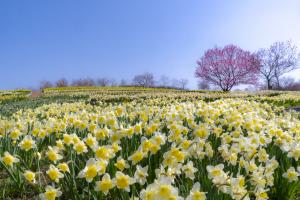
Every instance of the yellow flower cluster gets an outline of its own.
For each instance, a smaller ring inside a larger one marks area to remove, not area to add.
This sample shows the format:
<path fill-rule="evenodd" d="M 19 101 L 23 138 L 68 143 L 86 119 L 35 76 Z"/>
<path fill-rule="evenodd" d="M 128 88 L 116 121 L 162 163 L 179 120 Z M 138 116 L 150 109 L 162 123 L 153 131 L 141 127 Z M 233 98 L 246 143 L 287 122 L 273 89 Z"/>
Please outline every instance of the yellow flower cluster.
<path fill-rule="evenodd" d="M 32 92 L 29 90 L 0 90 L 0 104 L 3 101 L 12 100 L 23 99 L 27 98 L 27 96 Z"/>
<path fill-rule="evenodd" d="M 265 103 L 260 103 L 253 100 L 233 99 L 229 98 L 218 100 L 209 103 L 190 97 L 188 93 L 185 100 L 166 97 L 152 97 L 144 101 L 132 101 L 114 104 L 102 102 L 97 105 L 86 104 L 82 102 L 44 105 L 37 108 L 17 112 L 12 117 L 0 119 L 0 141 L 3 145 L 0 159 L 1 167 L 5 168 L 19 182 L 14 173 L 20 170 L 27 184 L 35 184 L 41 193 L 39 198 L 48 200 L 58 198 L 125 199 L 136 198 L 148 200 L 167 199 L 235 199 L 239 200 L 266 199 L 279 194 L 274 192 L 284 184 L 288 186 L 295 183 L 299 183 L 300 169 L 300 120 L 288 112 L 282 112 L 277 108 Z"/>

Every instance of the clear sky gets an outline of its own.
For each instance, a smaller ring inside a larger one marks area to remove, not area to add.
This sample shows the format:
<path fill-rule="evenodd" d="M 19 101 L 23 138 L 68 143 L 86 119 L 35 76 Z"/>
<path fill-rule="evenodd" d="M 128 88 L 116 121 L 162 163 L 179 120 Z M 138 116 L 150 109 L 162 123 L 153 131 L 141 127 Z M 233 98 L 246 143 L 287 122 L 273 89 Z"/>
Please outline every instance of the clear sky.
<path fill-rule="evenodd" d="M 93 78 L 104 77 L 114 78 L 118 80 L 122 78 L 129 80 L 136 74 L 147 72 L 153 72 L 157 77 L 164 75 L 174 78 L 189 78 L 189 88 L 196 88 L 196 80 L 194 76 L 196 60 L 200 58 L 205 50 L 216 45 L 221 46 L 231 43 L 238 45 L 243 48 L 252 51 L 262 47 L 267 47 L 276 41 L 288 40 L 290 39 L 300 47 L 300 0 L 294 0 L 193 0 L 87 0 L 0 0 L 0 89 L 11 89 L 23 87 L 37 87 L 41 80 L 49 80 L 53 81 L 63 77 L 71 80 L 82 77 L 89 77 Z M 300 71 L 293 73 L 294 78 L 300 77 Z"/>

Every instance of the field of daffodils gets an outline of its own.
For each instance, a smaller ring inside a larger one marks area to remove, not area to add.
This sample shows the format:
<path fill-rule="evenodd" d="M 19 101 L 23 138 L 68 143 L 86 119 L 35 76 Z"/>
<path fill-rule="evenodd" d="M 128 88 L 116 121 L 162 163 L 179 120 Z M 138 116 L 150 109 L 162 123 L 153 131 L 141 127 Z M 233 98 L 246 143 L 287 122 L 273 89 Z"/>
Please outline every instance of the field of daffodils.
<path fill-rule="evenodd" d="M 125 90 L 120 89 L 116 91 L 108 90 L 93 94 L 85 99 L 77 98 L 85 94 L 59 96 L 58 91 L 42 103 L 34 104 L 32 99 L 24 103 L 36 106 L 20 108 L 9 114 L 0 114 L 0 199 L 42 199 L 46 200 L 63 199 L 91 199 L 174 200 L 225 200 L 229 199 L 242 200 L 258 199 L 296 200 L 300 198 L 300 114 L 277 104 L 279 102 L 299 102 L 300 95 L 286 94 L 264 96 L 256 94 L 223 94 L 213 93 L 152 90 L 147 91 Z M 61 98 L 74 100 L 57 101 Z"/>

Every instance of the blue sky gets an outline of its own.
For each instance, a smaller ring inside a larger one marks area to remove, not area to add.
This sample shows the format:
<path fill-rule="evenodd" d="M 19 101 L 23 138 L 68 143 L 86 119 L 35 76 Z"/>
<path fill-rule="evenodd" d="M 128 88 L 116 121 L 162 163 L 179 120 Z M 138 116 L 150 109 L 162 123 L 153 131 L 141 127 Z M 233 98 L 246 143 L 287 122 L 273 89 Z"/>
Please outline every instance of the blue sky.
<path fill-rule="evenodd" d="M 0 0 L 0 89 L 11 89 L 23 87 L 37 87 L 41 80 L 56 80 L 64 76 L 70 81 L 77 78 L 86 77 L 96 78 L 101 77 L 109 77 L 119 80 L 123 78 L 129 80 L 136 74 L 147 72 L 152 72 L 158 77 L 165 75 L 171 78 L 189 78 L 189 88 L 196 88 L 197 81 L 194 77 L 196 62 L 206 49 L 233 43 L 245 49 L 252 51 L 262 47 L 267 47 L 275 41 L 291 40 L 300 47 L 300 0 L 245 0 L 241 1 L 235 0 L 220 1 L 182 0 L 92 0 L 87 1 L 73 0 Z M 300 70 L 292 74 L 295 78 L 300 77 Z"/>

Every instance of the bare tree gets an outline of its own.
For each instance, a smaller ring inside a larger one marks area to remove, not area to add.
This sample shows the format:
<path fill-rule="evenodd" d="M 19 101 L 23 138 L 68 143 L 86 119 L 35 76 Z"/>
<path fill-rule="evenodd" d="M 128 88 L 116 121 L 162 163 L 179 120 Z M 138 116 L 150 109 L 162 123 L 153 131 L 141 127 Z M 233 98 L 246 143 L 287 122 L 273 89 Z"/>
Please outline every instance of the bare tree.
<path fill-rule="evenodd" d="M 56 86 L 57 87 L 67 87 L 68 85 L 68 81 L 64 78 L 59 79 L 58 82 L 57 80 L 55 84 Z"/>
<path fill-rule="evenodd" d="M 95 86 L 96 85 L 94 80 L 91 78 L 86 78 L 84 79 L 83 80 L 84 86 Z"/>
<path fill-rule="evenodd" d="M 44 80 L 45 81 L 41 81 L 40 84 L 40 90 L 42 90 L 46 88 L 50 88 L 54 86 L 53 85 L 50 81 Z"/>
<path fill-rule="evenodd" d="M 102 87 L 108 86 L 110 81 L 108 80 L 110 79 L 104 78 L 100 78 L 97 80 L 97 84 L 100 86 L 104 86 Z"/>
<path fill-rule="evenodd" d="M 272 89 L 274 82 L 275 74 L 274 76 L 275 67 L 274 65 L 267 61 L 268 54 L 267 50 L 263 49 L 258 51 L 257 55 L 259 59 L 261 64 L 260 69 L 260 73 L 266 84 L 266 89 Z"/>
<path fill-rule="evenodd" d="M 183 79 L 178 80 L 178 85 L 180 89 L 185 90 L 188 83 L 188 80 L 183 78 Z"/>
<path fill-rule="evenodd" d="M 110 80 L 109 78 L 109 85 L 113 87 L 117 86 L 117 81 L 115 79 L 111 78 Z"/>
<path fill-rule="evenodd" d="M 124 79 L 123 78 L 120 82 L 119 86 L 127 86 L 128 85 L 126 80 Z"/>
<path fill-rule="evenodd" d="M 210 88 L 210 84 L 209 86 L 208 82 L 201 80 L 198 82 L 198 89 L 205 90 L 209 90 Z"/>
<path fill-rule="evenodd" d="M 136 75 L 133 79 L 133 85 L 143 87 L 153 87 L 155 83 L 154 76 L 153 74 L 149 73 L 143 73 L 145 74 Z"/>
<path fill-rule="evenodd" d="M 292 87 L 295 83 L 295 79 L 294 79 L 290 77 L 283 77 L 282 79 L 281 77 L 280 84 L 281 82 L 280 86 L 281 88 L 279 89 L 288 89 Z"/>
<path fill-rule="evenodd" d="M 290 42 L 291 41 L 287 41 L 285 42 L 276 42 L 266 49 L 263 49 L 259 50 L 257 54 L 261 64 L 260 68 L 260 72 L 266 83 L 268 89 L 272 89 L 274 84 L 276 88 L 280 88 L 280 79 L 283 75 L 296 69 L 299 56 L 297 53 L 297 47 Z"/>
<path fill-rule="evenodd" d="M 84 78 L 86 79 L 79 79 L 75 80 L 72 82 L 72 86 L 95 86 L 95 81 L 93 79 L 89 78 Z"/>
<path fill-rule="evenodd" d="M 160 77 L 159 84 L 161 87 L 168 87 L 170 83 L 170 81 L 168 77 L 164 75 Z"/>
<path fill-rule="evenodd" d="M 299 81 L 295 81 L 293 78 L 287 77 L 285 77 L 281 79 L 280 91 L 281 90 L 297 91 L 299 91 L 300 89 L 300 79 Z"/>
<path fill-rule="evenodd" d="M 76 79 L 72 81 L 71 85 L 74 86 L 83 86 L 83 82 L 82 79 Z"/>
<path fill-rule="evenodd" d="M 177 79 L 172 79 L 172 82 L 171 87 L 174 88 L 179 88 L 179 80 Z"/>

